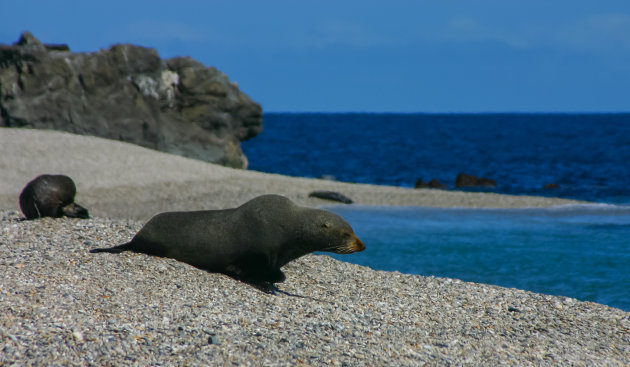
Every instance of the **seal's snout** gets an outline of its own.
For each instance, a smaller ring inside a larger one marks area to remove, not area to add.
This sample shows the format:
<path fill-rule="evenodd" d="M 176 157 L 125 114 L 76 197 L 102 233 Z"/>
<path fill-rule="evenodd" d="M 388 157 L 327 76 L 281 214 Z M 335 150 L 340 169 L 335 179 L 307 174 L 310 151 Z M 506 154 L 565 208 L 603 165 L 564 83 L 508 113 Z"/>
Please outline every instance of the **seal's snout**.
<path fill-rule="evenodd" d="M 335 246 L 331 246 L 323 251 L 329 251 L 334 253 L 343 254 L 348 254 L 365 250 L 365 245 L 355 234 L 351 233 L 344 233 L 345 240 L 339 243 Z"/>
<path fill-rule="evenodd" d="M 342 253 L 347 253 L 360 252 L 366 249 L 364 243 L 355 235 L 353 233 L 351 237 L 346 244 L 345 248 L 343 249 Z"/>
<path fill-rule="evenodd" d="M 360 252 L 364 250 L 365 250 L 365 246 L 363 242 L 357 237 L 355 235 L 354 240 L 354 252 Z"/>

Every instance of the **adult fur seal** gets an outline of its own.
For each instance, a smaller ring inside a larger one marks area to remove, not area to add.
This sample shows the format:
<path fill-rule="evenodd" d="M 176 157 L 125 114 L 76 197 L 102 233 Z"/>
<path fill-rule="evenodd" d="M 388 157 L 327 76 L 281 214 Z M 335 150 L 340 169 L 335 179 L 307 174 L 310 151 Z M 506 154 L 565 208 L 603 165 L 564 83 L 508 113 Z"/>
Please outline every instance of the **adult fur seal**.
<path fill-rule="evenodd" d="M 37 177 L 28 183 L 22 191 L 19 197 L 20 208 L 27 219 L 33 219 L 45 217 L 60 217 L 65 216 L 79 218 L 89 218 L 89 214 L 87 209 L 75 203 L 76 187 L 73 181 L 70 177 L 63 175 L 51 175 L 45 174 Z"/>
<path fill-rule="evenodd" d="M 264 195 L 253 199 L 237 208 L 221 210 L 161 213 L 152 218 L 128 243 L 110 248 L 90 250 L 93 252 L 113 252 L 132 251 L 176 259 L 206 270 L 224 273 L 246 282 L 281 282 L 286 278 L 280 268 L 288 262 L 314 251 L 322 251 L 345 254 L 365 250 L 364 245 L 346 221 L 336 214 L 323 210 L 298 206 L 285 197 L 277 195 Z"/>

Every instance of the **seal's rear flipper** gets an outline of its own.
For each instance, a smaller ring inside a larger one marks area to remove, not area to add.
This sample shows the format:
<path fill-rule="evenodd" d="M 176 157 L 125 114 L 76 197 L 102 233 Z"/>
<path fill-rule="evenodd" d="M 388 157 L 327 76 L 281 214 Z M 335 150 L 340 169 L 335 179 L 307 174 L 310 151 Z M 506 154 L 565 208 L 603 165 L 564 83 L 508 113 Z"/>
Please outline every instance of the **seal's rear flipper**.
<path fill-rule="evenodd" d="M 127 243 L 109 248 L 99 248 L 90 250 L 90 253 L 99 253 L 103 252 L 114 253 L 119 253 L 132 250 L 132 243 L 130 242 L 128 243 Z"/>

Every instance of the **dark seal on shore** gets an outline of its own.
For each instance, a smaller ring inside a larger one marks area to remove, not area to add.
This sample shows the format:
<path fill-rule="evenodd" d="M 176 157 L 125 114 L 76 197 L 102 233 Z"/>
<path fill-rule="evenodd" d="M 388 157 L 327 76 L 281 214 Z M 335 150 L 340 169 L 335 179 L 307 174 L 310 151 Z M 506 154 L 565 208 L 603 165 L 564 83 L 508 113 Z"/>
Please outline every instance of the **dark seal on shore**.
<path fill-rule="evenodd" d="M 353 200 L 346 196 L 340 193 L 332 191 L 314 191 L 310 193 L 309 192 L 309 197 L 314 197 L 326 200 L 341 202 L 347 204 L 352 204 Z"/>
<path fill-rule="evenodd" d="M 280 268 L 288 262 L 314 251 L 321 251 L 345 254 L 364 250 L 365 246 L 354 233 L 350 225 L 342 218 L 336 214 L 323 210 L 298 206 L 285 197 L 276 195 L 264 195 L 253 199 L 237 208 L 221 210 L 161 213 L 152 218 L 128 243 L 109 248 L 91 250 L 91 252 L 111 252 L 134 251 L 156 256 L 170 257 L 208 271 L 224 273 L 238 279 L 251 283 L 265 282 L 272 283 L 281 282 L 286 278 Z"/>
<path fill-rule="evenodd" d="M 87 209 L 75 203 L 76 187 L 74 182 L 70 177 L 63 175 L 51 175 L 45 174 L 37 177 L 28 183 L 22 191 L 19 198 L 20 208 L 27 219 L 33 219 L 45 217 L 60 217 L 64 216 L 78 218 L 89 218 L 89 214 Z"/>

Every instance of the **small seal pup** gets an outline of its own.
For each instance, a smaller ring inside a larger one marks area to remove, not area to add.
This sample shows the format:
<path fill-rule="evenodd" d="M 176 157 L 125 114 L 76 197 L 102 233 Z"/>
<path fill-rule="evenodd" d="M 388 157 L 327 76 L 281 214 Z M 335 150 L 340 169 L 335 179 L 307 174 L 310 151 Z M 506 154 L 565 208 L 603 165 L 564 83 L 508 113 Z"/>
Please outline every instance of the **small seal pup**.
<path fill-rule="evenodd" d="M 33 219 L 45 217 L 61 217 L 63 216 L 86 219 L 90 217 L 87 209 L 75 203 L 76 187 L 74 182 L 70 177 L 63 175 L 51 175 L 45 174 L 37 177 L 28 183 L 22 191 L 19 197 L 20 208 L 27 219 Z"/>
<path fill-rule="evenodd" d="M 89 252 L 113 252 L 132 251 L 176 259 L 208 271 L 224 273 L 242 281 L 253 283 L 273 283 L 285 281 L 285 274 L 279 269 L 286 263 L 314 251 L 321 251 L 346 254 L 365 250 L 365 246 L 345 220 L 336 214 L 323 210 L 298 206 L 287 198 L 277 195 L 261 195 L 236 208 L 221 210 L 161 213 L 149 220 L 130 242 L 110 248 L 94 249 Z"/>

